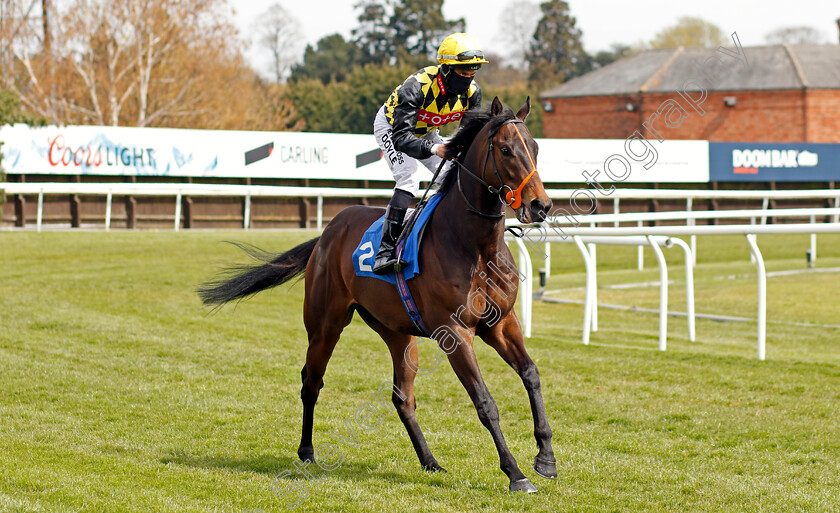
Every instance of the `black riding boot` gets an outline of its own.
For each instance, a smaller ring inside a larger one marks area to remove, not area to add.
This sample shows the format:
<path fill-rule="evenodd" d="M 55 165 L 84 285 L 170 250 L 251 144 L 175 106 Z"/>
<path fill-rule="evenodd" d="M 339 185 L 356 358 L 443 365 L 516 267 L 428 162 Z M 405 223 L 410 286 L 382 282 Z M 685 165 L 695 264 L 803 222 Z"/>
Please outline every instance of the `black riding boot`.
<path fill-rule="evenodd" d="M 406 208 L 399 208 L 389 204 L 387 208 L 383 226 L 382 237 L 380 247 L 376 257 L 373 272 L 377 274 L 384 274 L 394 270 L 397 263 L 395 252 L 396 241 L 400 234 L 402 229 L 402 225 L 406 212 Z M 406 261 L 400 261 L 401 267 L 406 265 Z"/>

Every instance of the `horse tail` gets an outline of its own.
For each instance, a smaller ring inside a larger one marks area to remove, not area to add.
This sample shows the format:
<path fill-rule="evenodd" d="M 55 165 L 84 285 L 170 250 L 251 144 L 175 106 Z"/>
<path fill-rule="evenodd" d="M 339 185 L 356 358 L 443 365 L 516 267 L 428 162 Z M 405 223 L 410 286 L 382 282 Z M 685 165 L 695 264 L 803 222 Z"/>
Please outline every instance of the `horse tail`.
<path fill-rule="evenodd" d="M 300 274 L 305 270 L 308 260 L 321 237 L 316 237 L 285 252 L 279 253 L 268 253 L 254 246 L 236 242 L 232 243 L 262 263 L 254 265 L 241 265 L 231 267 L 222 272 L 218 278 L 204 283 L 197 288 L 197 293 L 205 305 L 213 305 L 220 306 L 232 300 L 247 298 L 261 291 L 281 284 Z"/>

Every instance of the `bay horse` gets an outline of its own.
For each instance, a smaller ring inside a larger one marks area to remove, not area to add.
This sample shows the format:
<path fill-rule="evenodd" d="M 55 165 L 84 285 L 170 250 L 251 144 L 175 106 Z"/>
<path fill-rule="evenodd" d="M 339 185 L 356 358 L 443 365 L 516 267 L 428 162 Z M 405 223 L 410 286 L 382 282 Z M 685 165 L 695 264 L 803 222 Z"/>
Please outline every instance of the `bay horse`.
<path fill-rule="evenodd" d="M 521 222 L 543 221 L 552 204 L 535 169 L 538 146 L 523 123 L 530 111 L 530 97 L 516 114 L 496 97 L 489 109 L 467 112 L 459 129 L 449 142 L 454 162 L 436 194 L 445 194 L 430 219 L 418 257 L 422 273 L 408 282 L 418 309 L 427 326 L 438 327 L 436 339 L 475 406 L 480 422 L 489 430 L 499 455 L 501 470 L 508 476 L 510 491 L 538 491 L 520 469 L 500 430 L 498 409 L 482 377 L 472 345 L 476 334 L 495 350 L 520 375 L 530 400 L 538 452 L 533 467 L 540 476 L 554 479 L 557 475 L 550 428 L 542 397 L 538 369 L 526 351 L 522 331 L 513 309 L 519 282 L 517 269 L 498 264 L 497 255 L 513 262 L 504 240 L 505 206 L 512 206 Z M 391 353 L 394 375 L 393 402 L 424 470 L 445 471 L 434 458 L 415 417 L 414 379 L 419 370 L 417 340 L 424 335 L 412 322 L 402 304 L 395 286 L 382 280 L 356 276 L 351 256 L 368 227 L 384 213 L 382 207 L 350 206 L 337 214 L 318 237 L 280 254 L 262 253 L 264 264 L 233 268 L 230 273 L 199 287 L 198 292 L 205 305 L 220 305 L 280 284 L 305 271 L 304 322 L 309 342 L 302 378 L 303 422 L 298 454 L 302 461 L 314 461 L 312 438 L 314 408 L 320 392 L 326 367 L 342 332 L 357 311 L 366 324 L 381 336 Z M 498 283 L 487 280 L 482 284 L 478 277 L 496 276 Z M 506 292 L 499 286 L 503 281 L 511 288 Z M 457 343 L 453 345 L 451 333 L 458 333 Z"/>

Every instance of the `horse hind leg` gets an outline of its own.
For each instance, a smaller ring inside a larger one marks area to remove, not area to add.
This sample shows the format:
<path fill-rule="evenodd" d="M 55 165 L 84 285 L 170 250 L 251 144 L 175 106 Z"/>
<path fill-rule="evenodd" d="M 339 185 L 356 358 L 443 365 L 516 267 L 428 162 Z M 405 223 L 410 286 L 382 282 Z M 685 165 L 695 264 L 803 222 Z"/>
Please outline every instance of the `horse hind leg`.
<path fill-rule="evenodd" d="M 415 412 L 416 408 L 416 402 L 414 388 L 414 382 L 418 369 L 418 349 L 416 343 L 413 343 L 414 337 L 391 330 L 380 323 L 364 309 L 359 308 L 358 312 L 362 318 L 385 342 L 389 349 L 392 359 L 394 370 L 394 383 L 383 383 L 376 392 L 377 401 L 382 404 L 380 397 L 387 385 L 392 385 L 392 401 L 412 443 L 421 465 L 424 470 L 446 472 L 433 456 L 423 433 L 418 423 Z"/>
<path fill-rule="evenodd" d="M 323 386 L 323 377 L 330 358 L 344 328 L 349 323 L 353 313 L 353 309 L 344 309 L 332 308 L 329 313 L 311 311 L 311 303 L 307 301 L 304 308 L 305 313 L 304 318 L 309 340 L 309 344 L 306 356 L 306 362 L 301 371 L 302 386 L 301 391 L 301 398 L 303 405 L 303 413 L 301 439 L 298 451 L 299 458 L 303 461 L 315 462 L 314 449 L 312 440 L 314 409 L 321 390 Z"/>

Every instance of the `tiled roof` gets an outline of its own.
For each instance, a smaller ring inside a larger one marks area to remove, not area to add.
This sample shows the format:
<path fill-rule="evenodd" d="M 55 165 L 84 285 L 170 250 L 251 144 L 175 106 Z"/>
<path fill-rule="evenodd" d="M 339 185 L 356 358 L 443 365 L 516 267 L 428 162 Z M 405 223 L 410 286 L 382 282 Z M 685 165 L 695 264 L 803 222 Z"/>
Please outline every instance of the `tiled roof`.
<path fill-rule="evenodd" d="M 551 98 L 627 94 L 635 94 L 641 92 L 669 92 L 684 89 L 683 84 L 691 78 L 702 80 L 701 84 L 708 90 L 728 91 L 733 90 L 766 90 L 816 88 L 840 89 L 840 45 L 775 45 L 742 48 L 750 67 L 745 67 L 741 61 L 713 49 L 684 47 L 652 50 L 626 57 L 608 65 L 543 92 L 541 99 Z M 689 85 L 686 89 L 699 89 Z"/>

